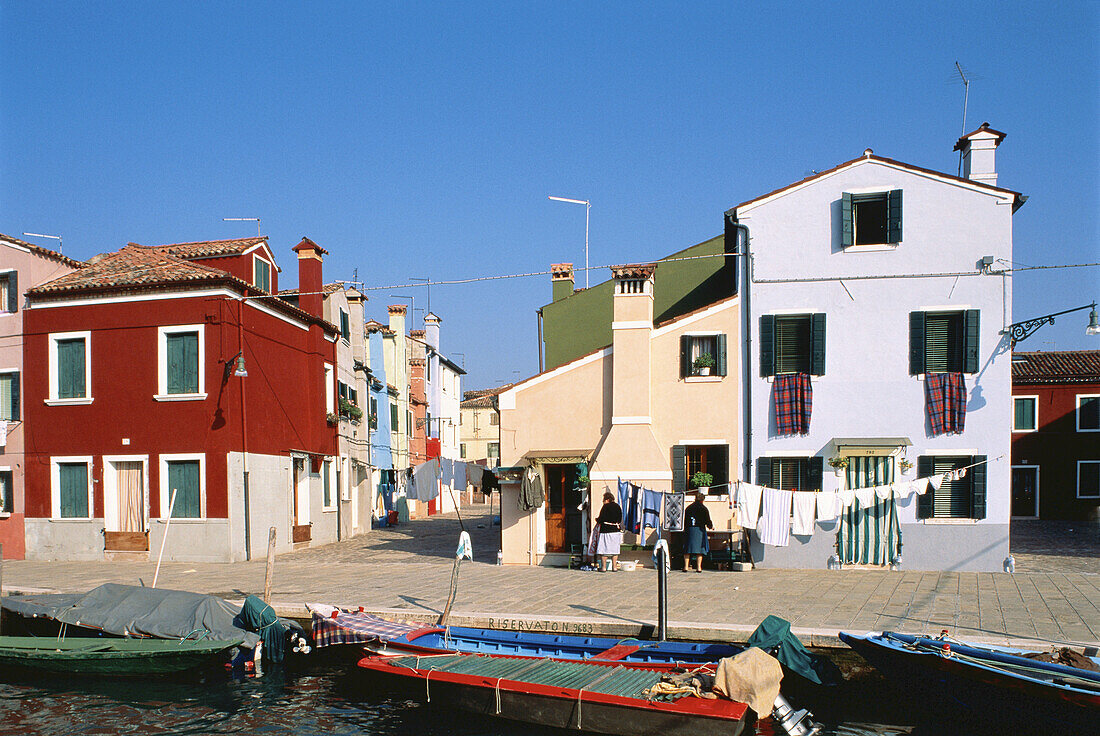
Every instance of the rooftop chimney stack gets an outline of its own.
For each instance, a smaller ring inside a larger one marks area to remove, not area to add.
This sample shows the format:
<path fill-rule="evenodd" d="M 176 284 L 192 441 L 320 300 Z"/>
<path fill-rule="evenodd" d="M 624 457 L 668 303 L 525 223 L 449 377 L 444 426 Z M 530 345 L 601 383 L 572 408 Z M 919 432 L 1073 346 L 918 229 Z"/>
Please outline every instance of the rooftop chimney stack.
<path fill-rule="evenodd" d="M 424 318 L 425 330 L 425 343 L 438 352 L 440 347 L 440 332 L 441 318 L 430 311 Z"/>
<path fill-rule="evenodd" d="M 307 238 L 303 238 L 299 244 L 292 249 L 298 256 L 298 305 L 300 309 L 319 318 L 323 317 L 323 289 L 322 266 L 323 256 L 329 252 Z"/>
<path fill-rule="evenodd" d="M 995 150 L 1006 136 L 1004 133 L 991 129 L 988 122 L 983 122 L 978 129 L 959 138 L 953 149 L 962 152 L 962 176 L 973 181 L 993 186 L 997 186 L 997 175 L 995 163 Z"/>
<path fill-rule="evenodd" d="M 574 294 L 574 272 L 572 263 L 551 264 L 552 290 L 552 301 L 556 302 Z"/>

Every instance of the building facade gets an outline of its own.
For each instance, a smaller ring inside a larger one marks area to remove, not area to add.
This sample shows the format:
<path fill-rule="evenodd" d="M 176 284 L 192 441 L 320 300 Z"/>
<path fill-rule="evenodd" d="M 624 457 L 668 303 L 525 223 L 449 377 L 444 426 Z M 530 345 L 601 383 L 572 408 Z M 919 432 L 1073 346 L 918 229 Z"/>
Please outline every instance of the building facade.
<path fill-rule="evenodd" d="M 82 268 L 83 263 L 24 241 L 0 234 L 0 542 L 3 559 L 23 559 L 25 552 L 24 523 L 25 499 L 25 427 L 24 418 L 25 392 L 23 388 L 24 291 Z"/>
<path fill-rule="evenodd" d="M 1012 517 L 1031 518 L 1100 521 L 1100 350 L 1083 351 L 1014 352 L 1012 362 L 1013 385 L 1012 440 Z"/>
<path fill-rule="evenodd" d="M 278 297 L 278 267 L 265 237 L 159 246 L 132 245 L 90 260 L 87 267 L 30 289 L 24 318 L 27 455 L 26 535 L 28 559 L 89 560 L 117 557 L 153 558 L 163 545 L 168 560 L 237 561 L 265 554 L 269 527 L 275 527 L 278 551 L 335 540 L 336 495 L 322 472 L 336 457 L 336 434 L 325 415 L 336 410 L 335 349 L 337 329 L 322 318 L 322 259 L 325 251 L 306 238 L 296 246 L 301 294 L 298 307 Z"/>
<path fill-rule="evenodd" d="M 742 328 L 744 436 L 742 478 L 763 486 L 804 491 L 849 490 L 954 471 L 960 474 L 925 494 L 849 507 L 836 521 L 818 521 L 811 536 L 791 536 L 787 546 L 753 545 L 754 560 L 762 567 L 822 568 L 833 558 L 845 565 L 902 565 L 907 569 L 1000 571 L 1008 552 L 1010 508 L 1010 350 L 1003 328 L 1010 322 L 1011 280 L 994 265 L 1012 261 L 1012 219 L 1025 197 L 996 185 L 995 149 L 1005 136 L 985 125 L 957 142 L 963 161 L 962 178 L 876 156 L 868 149 L 861 157 L 731 208 L 726 214 L 727 236 L 747 258 L 741 289 L 745 322 Z M 803 402 L 798 422 L 789 421 L 792 401 Z"/>
<path fill-rule="evenodd" d="M 497 404 L 498 394 L 509 388 L 511 384 L 494 389 L 466 390 L 460 405 L 460 457 L 467 461 L 493 468 L 500 466 L 500 414 Z"/>

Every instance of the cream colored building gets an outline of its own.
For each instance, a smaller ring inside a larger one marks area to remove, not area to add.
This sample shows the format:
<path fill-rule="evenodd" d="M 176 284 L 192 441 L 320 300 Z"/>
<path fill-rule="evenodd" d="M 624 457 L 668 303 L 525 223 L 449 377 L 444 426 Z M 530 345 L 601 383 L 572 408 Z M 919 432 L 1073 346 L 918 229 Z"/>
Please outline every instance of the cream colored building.
<path fill-rule="evenodd" d="M 495 389 L 471 390 L 465 392 L 460 407 L 461 420 L 460 451 L 462 458 L 468 462 L 482 462 L 491 468 L 500 466 L 500 414 L 496 407 L 497 396 L 509 387 L 502 387 Z"/>
<path fill-rule="evenodd" d="M 653 306 L 654 264 L 612 267 L 614 286 L 611 345 L 509 387 L 499 395 L 502 466 L 531 466 L 538 472 L 546 492 L 546 503 L 532 511 L 523 511 L 518 505 L 518 484 L 507 484 L 502 489 L 502 541 L 505 564 L 566 564 L 571 547 L 584 541 L 606 489 L 615 493 L 620 478 L 653 491 L 685 491 L 696 469 L 712 473 L 715 485 L 737 479 L 740 428 L 738 335 L 739 297 L 730 296 L 663 323 L 655 324 Z M 717 530 L 732 528 L 725 485 L 706 502 Z M 717 358 L 711 371 L 695 368 L 695 358 L 704 352 Z M 590 484 L 586 492 L 577 478 L 587 466 Z M 626 534 L 624 542 L 639 542 L 632 534 Z"/>

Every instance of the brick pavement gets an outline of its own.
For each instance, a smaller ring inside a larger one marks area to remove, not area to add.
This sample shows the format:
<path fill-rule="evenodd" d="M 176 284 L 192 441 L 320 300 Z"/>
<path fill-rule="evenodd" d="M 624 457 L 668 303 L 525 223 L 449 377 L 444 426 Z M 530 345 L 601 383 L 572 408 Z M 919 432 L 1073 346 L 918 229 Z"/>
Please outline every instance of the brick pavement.
<path fill-rule="evenodd" d="M 938 633 L 943 627 L 960 637 L 992 642 L 1021 641 L 1032 638 L 1090 644 L 1100 643 L 1100 574 L 1094 574 L 1100 543 L 1095 537 L 1056 535 L 1076 550 L 1070 554 L 1046 555 L 1041 539 L 1031 539 L 1025 531 L 1021 537 L 1016 574 L 862 570 L 768 570 L 669 574 L 669 633 L 673 638 L 742 639 L 769 613 L 787 618 L 803 641 L 821 646 L 837 646 L 836 631 L 893 630 Z M 652 569 L 614 573 L 494 564 L 499 530 L 488 525 L 488 507 L 474 506 L 462 512 L 474 542 L 475 562 L 463 563 L 451 623 L 586 632 L 626 636 L 647 633 L 656 620 L 656 581 Z M 308 601 L 354 606 L 411 619 L 432 621 L 445 606 L 459 528 L 454 514 L 414 522 L 331 545 L 278 556 L 272 601 L 284 615 L 302 615 Z M 155 565 L 150 562 L 60 562 L 4 561 L 3 591 L 83 591 L 105 582 L 150 583 Z M 164 563 L 158 585 L 216 594 L 232 599 L 263 591 L 264 561 L 231 564 Z"/>

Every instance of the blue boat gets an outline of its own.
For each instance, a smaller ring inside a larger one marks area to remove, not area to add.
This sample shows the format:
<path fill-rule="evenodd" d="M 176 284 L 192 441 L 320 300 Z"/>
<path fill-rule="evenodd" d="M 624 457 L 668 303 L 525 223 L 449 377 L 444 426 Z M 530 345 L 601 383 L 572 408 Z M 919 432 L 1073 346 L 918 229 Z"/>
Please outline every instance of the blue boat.
<path fill-rule="evenodd" d="M 1100 671 L 1030 658 L 1025 650 L 973 645 L 944 637 L 932 638 L 889 632 L 861 635 L 840 632 L 839 637 L 901 689 L 906 699 L 920 706 L 919 710 L 942 717 L 942 709 L 951 709 L 983 722 L 995 722 L 1016 729 L 1053 725 L 1069 726 L 1071 733 L 1100 733 Z M 1091 656 L 1092 663 L 1100 668 L 1100 659 Z"/>

